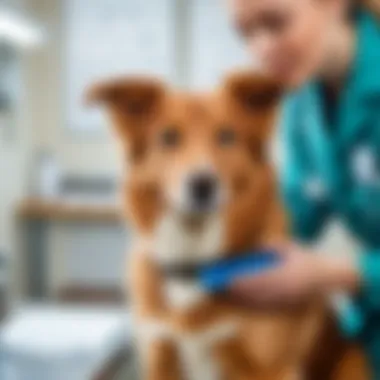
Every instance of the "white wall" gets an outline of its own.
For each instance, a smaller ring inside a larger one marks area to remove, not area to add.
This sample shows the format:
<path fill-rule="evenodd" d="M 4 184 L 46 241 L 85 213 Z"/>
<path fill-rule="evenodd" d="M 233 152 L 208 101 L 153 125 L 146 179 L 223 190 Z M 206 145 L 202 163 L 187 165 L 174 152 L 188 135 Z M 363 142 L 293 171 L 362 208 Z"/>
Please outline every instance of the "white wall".
<path fill-rule="evenodd" d="M 14 276 L 13 288 L 15 296 L 20 293 L 22 282 L 19 269 L 21 264 L 19 254 L 19 246 L 18 223 L 16 214 L 19 203 L 27 195 L 28 172 L 32 146 L 31 145 L 31 139 L 32 131 L 28 116 L 30 110 L 28 106 L 28 97 L 26 91 L 26 83 L 28 78 L 27 69 L 25 64 L 28 59 L 28 54 L 21 54 L 15 65 L 14 76 L 14 80 L 18 89 L 17 103 L 10 121 L 11 128 L 7 131 L 0 133 L 0 250 L 4 251 L 10 258 Z"/>
<path fill-rule="evenodd" d="M 110 135 L 94 136 L 79 136 L 69 132 L 65 125 L 65 101 L 64 96 L 65 82 L 63 66 L 64 62 L 64 29 L 62 13 L 64 0 L 31 0 L 33 4 L 33 9 L 45 24 L 48 31 L 48 39 L 46 45 L 34 57 L 29 66 L 30 70 L 31 92 L 29 97 L 32 111 L 32 123 L 34 131 L 33 142 L 36 149 L 47 149 L 56 154 L 59 164 L 65 172 L 82 173 L 96 172 L 101 173 L 116 173 L 119 169 L 120 161 Z"/>

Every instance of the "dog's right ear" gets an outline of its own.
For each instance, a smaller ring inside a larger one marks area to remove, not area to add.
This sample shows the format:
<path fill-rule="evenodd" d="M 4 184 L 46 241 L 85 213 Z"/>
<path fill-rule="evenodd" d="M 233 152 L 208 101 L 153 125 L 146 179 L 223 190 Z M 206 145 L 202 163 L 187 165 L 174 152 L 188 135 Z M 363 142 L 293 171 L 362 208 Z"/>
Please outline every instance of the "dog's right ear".
<path fill-rule="evenodd" d="M 240 111 L 248 115 L 254 115 L 256 118 L 258 113 L 267 112 L 267 111 L 271 112 L 280 102 L 284 91 L 283 86 L 278 82 L 269 77 L 250 71 L 243 71 L 230 75 L 225 82 L 225 88 L 227 92 L 240 108 Z"/>
<path fill-rule="evenodd" d="M 86 94 L 85 100 L 87 105 L 95 105 L 97 104 L 105 106 L 111 117 L 112 124 L 121 140 L 127 147 L 132 159 L 137 159 L 142 157 L 145 151 L 147 136 L 149 128 L 154 122 L 159 115 L 164 105 L 166 91 L 164 85 L 160 82 L 152 78 L 144 78 L 128 77 L 97 83 L 89 88 Z"/>

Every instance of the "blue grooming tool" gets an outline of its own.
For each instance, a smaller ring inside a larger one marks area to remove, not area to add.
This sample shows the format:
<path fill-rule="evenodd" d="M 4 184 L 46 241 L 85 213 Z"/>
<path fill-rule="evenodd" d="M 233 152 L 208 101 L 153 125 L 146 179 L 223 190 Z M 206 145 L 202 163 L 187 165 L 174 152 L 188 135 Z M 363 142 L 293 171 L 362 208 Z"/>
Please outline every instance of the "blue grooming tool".
<path fill-rule="evenodd" d="M 275 252 L 271 251 L 259 251 L 247 255 L 225 259 L 212 264 L 209 264 L 201 268 L 199 272 L 199 280 L 203 288 L 212 293 L 222 292 L 226 290 L 229 285 L 237 278 L 247 275 L 255 275 L 274 268 L 280 264 L 281 260 Z"/>

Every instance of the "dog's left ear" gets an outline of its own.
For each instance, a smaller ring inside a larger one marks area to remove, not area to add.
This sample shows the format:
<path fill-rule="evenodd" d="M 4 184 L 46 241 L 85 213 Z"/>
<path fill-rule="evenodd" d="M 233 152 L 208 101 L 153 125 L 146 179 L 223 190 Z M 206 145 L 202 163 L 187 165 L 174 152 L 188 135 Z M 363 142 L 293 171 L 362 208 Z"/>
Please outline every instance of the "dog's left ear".
<path fill-rule="evenodd" d="M 134 161 L 143 158 L 146 151 L 147 136 L 150 128 L 161 114 L 165 100 L 166 92 L 166 88 L 160 81 L 153 78 L 141 77 L 126 77 L 113 80 L 97 83 L 90 87 L 86 93 L 85 99 L 86 105 L 104 105 L 111 118 L 112 125 L 126 149 L 129 158 Z"/>
<path fill-rule="evenodd" d="M 266 157 L 267 146 L 272 132 L 276 123 L 277 112 L 284 92 L 282 86 L 277 82 L 270 78 L 263 75 L 247 71 L 234 74 L 228 77 L 225 82 L 223 88 L 226 105 L 228 112 L 233 118 L 233 122 L 237 124 L 243 129 L 246 136 L 246 140 L 253 155 L 261 160 Z"/>
<path fill-rule="evenodd" d="M 123 111 L 125 115 L 135 118 L 153 111 L 153 107 L 157 105 L 163 94 L 164 90 L 164 86 L 160 81 L 153 78 L 145 77 L 125 77 L 98 83 L 90 87 L 86 92 L 85 101 L 87 105 L 100 104 L 113 108 L 117 108 Z"/>

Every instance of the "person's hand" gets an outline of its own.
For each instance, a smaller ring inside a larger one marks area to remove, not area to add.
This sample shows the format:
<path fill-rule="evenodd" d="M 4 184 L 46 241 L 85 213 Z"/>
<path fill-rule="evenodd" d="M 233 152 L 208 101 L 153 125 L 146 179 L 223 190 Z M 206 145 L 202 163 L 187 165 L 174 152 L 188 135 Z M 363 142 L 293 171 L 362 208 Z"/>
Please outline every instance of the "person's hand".
<path fill-rule="evenodd" d="M 295 305 L 304 301 L 315 295 L 326 293 L 333 290 L 345 290 L 356 287 L 358 280 L 358 276 L 354 267 L 353 263 L 345 259 L 338 259 L 325 256 L 319 255 L 293 243 L 280 243 L 273 247 L 283 261 L 275 268 L 253 276 L 246 276 L 238 279 L 233 282 L 230 287 L 229 292 L 236 301 L 255 306 L 271 307 Z"/>

